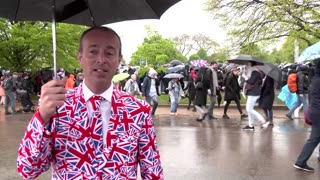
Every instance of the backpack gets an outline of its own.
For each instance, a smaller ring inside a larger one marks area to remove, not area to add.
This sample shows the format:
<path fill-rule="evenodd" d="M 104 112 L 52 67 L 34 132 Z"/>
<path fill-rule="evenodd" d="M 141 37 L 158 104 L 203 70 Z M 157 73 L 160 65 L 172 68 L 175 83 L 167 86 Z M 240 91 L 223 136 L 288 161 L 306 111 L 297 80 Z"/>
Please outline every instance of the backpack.
<path fill-rule="evenodd" d="M 293 93 L 297 92 L 298 87 L 297 86 L 297 74 L 295 73 L 291 73 L 288 77 L 287 82 L 288 88 L 291 93 Z"/>

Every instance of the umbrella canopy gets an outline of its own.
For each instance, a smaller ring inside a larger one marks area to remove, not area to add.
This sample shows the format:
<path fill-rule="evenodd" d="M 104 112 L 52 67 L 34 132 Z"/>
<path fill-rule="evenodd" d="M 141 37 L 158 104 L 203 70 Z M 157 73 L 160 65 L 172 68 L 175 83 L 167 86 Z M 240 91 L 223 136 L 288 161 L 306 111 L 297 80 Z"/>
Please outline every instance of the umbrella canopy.
<path fill-rule="evenodd" d="M 130 76 L 128 73 L 121 73 L 114 75 L 112 79 L 112 82 L 119 82 L 126 79 Z"/>
<path fill-rule="evenodd" d="M 263 60 L 257 57 L 250 55 L 240 55 L 232 57 L 227 61 L 230 63 L 240 64 L 241 65 L 245 65 L 249 62 L 255 62 L 257 66 L 258 65 L 262 65 L 264 64 Z"/>
<path fill-rule="evenodd" d="M 280 68 L 270 63 L 264 63 L 264 65 L 262 66 L 257 66 L 257 68 L 262 70 L 266 75 L 272 78 L 277 82 L 280 82 L 282 77 L 282 71 L 279 69 Z"/>
<path fill-rule="evenodd" d="M 56 63 L 56 32 L 55 23 L 60 22 L 83 25 L 90 26 L 98 26 L 120 21 L 142 19 L 159 19 L 162 14 L 170 7 L 181 0 L 133 0 L 123 0 L 119 1 L 115 0 L 46 0 L 48 1 L 40 0 L 30 0 L 26 1 L 16 0 L 2 0 L 0 6 L 0 17 L 6 18 L 15 21 L 48 21 L 52 22 L 52 32 L 53 54 L 54 74 L 57 79 L 56 70 L 57 72 Z"/>
<path fill-rule="evenodd" d="M 193 66 L 198 67 L 207 66 L 208 64 L 209 63 L 205 60 L 198 59 L 200 60 L 194 60 L 190 61 L 190 64 Z"/>
<path fill-rule="evenodd" d="M 168 69 L 168 73 L 173 73 L 182 71 L 186 68 L 185 67 L 184 65 L 176 65 L 178 66 L 170 67 Z"/>
<path fill-rule="evenodd" d="M 320 58 L 320 42 L 317 43 L 305 49 L 299 57 L 297 61 L 300 62 L 302 62 L 308 60 L 313 60 L 319 58 Z"/>
<path fill-rule="evenodd" d="M 173 65 L 171 66 L 183 65 L 183 63 L 179 60 L 172 60 L 172 62 L 171 60 L 169 64 Z"/>
<path fill-rule="evenodd" d="M 25 1 L 17 0 L 4 0 L 0 6 L 0 16 L 15 21 L 52 21 L 52 5 L 55 4 L 55 18 L 56 22 L 61 22 L 91 26 L 98 26 L 120 21 L 142 19 L 159 19 L 164 12 L 170 7 L 181 0 L 120 0 L 58 0 L 29 0 Z"/>
<path fill-rule="evenodd" d="M 169 73 L 171 74 L 167 74 L 163 77 L 165 78 L 169 78 L 172 79 L 176 78 L 180 79 L 178 78 L 183 78 L 184 76 L 180 74 L 176 73 Z"/>

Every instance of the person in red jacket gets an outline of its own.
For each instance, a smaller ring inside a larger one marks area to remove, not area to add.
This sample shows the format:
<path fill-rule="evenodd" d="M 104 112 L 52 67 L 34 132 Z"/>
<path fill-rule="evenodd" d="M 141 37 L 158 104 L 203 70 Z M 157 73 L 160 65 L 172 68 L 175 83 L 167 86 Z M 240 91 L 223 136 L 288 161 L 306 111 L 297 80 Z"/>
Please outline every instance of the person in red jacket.
<path fill-rule="evenodd" d="M 66 90 L 73 89 L 74 87 L 75 81 L 74 77 L 75 78 L 73 74 L 69 74 L 69 77 L 68 78 L 65 86 Z"/>

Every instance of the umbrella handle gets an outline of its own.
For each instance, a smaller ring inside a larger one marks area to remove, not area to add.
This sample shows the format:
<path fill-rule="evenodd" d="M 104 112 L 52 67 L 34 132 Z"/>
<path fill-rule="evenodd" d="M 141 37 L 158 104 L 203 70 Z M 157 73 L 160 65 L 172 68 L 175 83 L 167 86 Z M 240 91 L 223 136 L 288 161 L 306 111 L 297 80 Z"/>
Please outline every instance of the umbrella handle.
<path fill-rule="evenodd" d="M 55 0 L 52 0 L 52 36 L 53 52 L 53 65 L 54 75 L 54 79 L 55 79 L 59 78 L 57 77 L 57 73 L 56 56 L 56 28 L 55 11 Z"/>

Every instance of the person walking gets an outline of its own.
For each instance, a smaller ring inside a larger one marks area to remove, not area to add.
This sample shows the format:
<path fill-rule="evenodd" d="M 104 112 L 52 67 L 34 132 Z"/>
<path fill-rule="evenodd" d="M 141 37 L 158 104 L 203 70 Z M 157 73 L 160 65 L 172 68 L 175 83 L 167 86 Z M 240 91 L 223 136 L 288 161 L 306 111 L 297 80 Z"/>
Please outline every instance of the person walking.
<path fill-rule="evenodd" d="M 308 67 L 305 65 L 301 65 L 297 74 L 297 92 L 296 90 L 297 98 L 298 100 L 288 112 L 286 115 L 287 118 L 291 120 L 293 120 L 292 115 L 297 108 L 302 104 L 303 106 L 304 113 L 306 113 L 308 105 L 308 100 L 309 86 L 310 84 L 308 76 Z"/>
<path fill-rule="evenodd" d="M 143 83 L 141 87 L 143 99 L 147 101 L 149 104 L 153 103 L 153 105 L 151 115 L 154 116 L 158 105 L 158 96 L 160 96 L 159 89 L 160 82 L 159 81 L 157 78 L 157 73 L 154 69 L 150 69 L 147 76 L 144 78 Z"/>
<path fill-rule="evenodd" d="M 198 70 L 197 75 L 195 82 L 196 91 L 195 100 L 195 105 L 196 109 L 199 114 L 199 118 L 197 118 L 197 121 L 201 121 L 204 120 L 207 115 L 206 105 L 207 103 L 207 97 L 209 85 L 207 74 L 207 68 L 203 66 Z"/>
<path fill-rule="evenodd" d="M 230 119 L 230 118 L 227 114 L 228 109 L 231 102 L 231 101 L 235 101 L 238 110 L 240 114 L 240 118 L 242 119 L 247 117 L 248 116 L 243 113 L 240 103 L 240 93 L 241 89 L 238 83 L 238 74 L 239 72 L 237 68 L 236 67 L 232 67 L 229 72 L 227 72 L 225 77 L 224 79 L 224 83 L 225 89 L 224 87 L 225 94 L 224 99 L 226 102 L 225 106 L 224 107 L 224 113 L 222 117 L 222 119 Z"/>
<path fill-rule="evenodd" d="M 196 92 L 195 85 L 196 75 L 197 77 L 196 72 L 193 68 L 190 68 L 190 74 L 188 80 L 188 82 L 186 88 L 188 92 L 188 104 L 187 109 L 189 110 L 192 102 L 193 110 L 191 111 L 195 112 L 196 111 L 195 106 L 195 102 L 194 104 Z"/>
<path fill-rule="evenodd" d="M 274 79 L 268 76 L 266 76 L 261 89 L 261 92 L 259 100 L 259 105 L 264 111 L 266 118 L 270 125 L 273 125 L 273 106 L 275 95 L 275 91 L 274 93 L 275 87 Z"/>
<path fill-rule="evenodd" d="M 153 121 L 150 112 L 150 106 L 146 103 L 127 94 L 114 87 L 112 79 L 122 58 L 120 37 L 115 31 L 105 26 L 100 27 L 93 27 L 83 32 L 81 36 L 77 56 L 85 77 L 84 82 L 74 89 L 66 90 L 65 85 L 67 78 L 52 80 L 42 86 L 41 101 L 39 107 L 29 123 L 25 135 L 20 143 L 17 161 L 17 170 L 24 179 L 34 179 L 51 167 L 52 179 L 123 179 L 138 179 L 139 173 L 142 179 L 164 179 Z M 140 173 L 138 171 L 139 165 Z"/>
<path fill-rule="evenodd" d="M 177 110 L 181 95 L 182 89 L 181 85 L 178 78 L 174 78 L 169 82 L 168 87 L 170 99 L 170 106 L 171 104 L 170 111 L 171 109 L 170 115 L 177 115 Z"/>
<path fill-rule="evenodd" d="M 4 82 L 3 87 L 5 91 L 5 115 L 14 114 L 16 113 L 16 103 L 15 94 L 16 86 L 15 88 L 16 82 L 15 84 L 16 80 L 13 78 L 17 78 L 17 74 L 15 73 L 14 72 L 14 77 L 10 75 L 10 72 L 7 72 L 5 76 L 5 78 Z M 11 108 L 12 112 L 11 114 L 8 109 L 9 105 L 10 104 L 11 104 Z"/>
<path fill-rule="evenodd" d="M 310 167 L 307 163 L 313 152 L 320 142 L 320 113 L 319 109 L 320 105 L 320 65 L 319 60 L 316 60 L 316 67 L 315 74 L 311 83 L 312 83 L 311 88 L 311 94 L 310 105 L 308 113 L 308 117 L 309 119 L 312 123 L 311 132 L 309 137 L 307 141 L 303 147 L 302 150 L 293 166 L 297 169 L 305 171 L 310 172 L 314 171 L 314 168 Z M 320 160 L 318 156 L 319 162 Z"/>
<path fill-rule="evenodd" d="M 210 64 L 210 65 L 207 70 L 208 75 L 207 75 L 209 79 L 209 85 L 208 94 L 210 98 L 210 104 L 208 110 L 208 115 L 210 120 L 217 119 L 213 114 L 214 108 L 217 98 L 217 90 L 219 90 L 220 89 L 218 83 L 218 78 L 216 70 L 218 65 L 217 62 L 213 61 Z"/>
<path fill-rule="evenodd" d="M 248 114 L 248 125 L 243 128 L 243 130 L 254 130 L 254 121 L 256 117 L 260 122 L 262 128 L 266 128 L 270 122 L 267 122 L 260 113 L 255 110 L 254 107 L 261 94 L 261 88 L 263 77 L 264 76 L 263 72 L 256 67 L 256 63 L 254 61 L 250 61 L 247 65 L 248 66 L 247 71 L 247 73 L 243 73 L 242 76 L 244 78 L 245 82 L 244 88 L 246 92 L 247 98 L 246 106 L 246 110 Z"/>
<path fill-rule="evenodd" d="M 137 95 L 141 95 L 142 94 L 139 89 L 138 85 L 136 81 L 137 77 L 136 74 L 132 74 L 130 78 L 126 83 L 124 88 L 127 93 L 133 96 Z"/>

